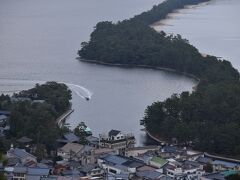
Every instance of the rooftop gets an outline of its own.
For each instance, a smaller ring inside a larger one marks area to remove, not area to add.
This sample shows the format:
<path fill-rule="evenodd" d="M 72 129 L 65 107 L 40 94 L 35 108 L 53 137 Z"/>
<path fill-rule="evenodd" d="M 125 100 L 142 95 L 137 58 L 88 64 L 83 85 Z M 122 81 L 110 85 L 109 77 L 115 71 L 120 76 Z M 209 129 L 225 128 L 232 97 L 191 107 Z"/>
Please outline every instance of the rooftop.
<path fill-rule="evenodd" d="M 178 149 L 177 147 L 173 146 L 167 146 L 163 147 L 164 152 L 171 153 L 176 153 Z"/>
<path fill-rule="evenodd" d="M 81 168 L 80 167 L 80 172 L 85 173 L 87 173 L 94 169 L 98 168 L 98 166 L 94 164 L 89 164 L 87 165 L 86 165 Z"/>
<path fill-rule="evenodd" d="M 113 130 L 109 131 L 108 135 L 109 137 L 118 135 L 121 131 L 117 130 L 115 130 L 111 129 Z"/>
<path fill-rule="evenodd" d="M 21 166 L 15 166 L 13 172 L 16 173 L 26 173 L 27 171 L 27 167 Z"/>
<path fill-rule="evenodd" d="M 167 163 L 167 160 L 164 159 L 160 157 L 155 156 L 155 157 L 152 158 L 151 161 L 159 164 L 162 166 Z"/>
<path fill-rule="evenodd" d="M 223 176 L 221 173 L 213 173 L 204 175 L 202 176 L 208 179 L 217 180 L 225 180 L 224 174 Z"/>
<path fill-rule="evenodd" d="M 239 163 L 228 162 L 226 161 L 216 160 L 211 163 L 214 165 L 221 165 L 226 167 L 233 168 L 240 165 Z"/>
<path fill-rule="evenodd" d="M 28 143 L 33 141 L 33 140 L 25 136 L 21 137 L 21 138 L 17 140 L 17 142 L 22 143 Z"/>
<path fill-rule="evenodd" d="M 127 151 L 141 150 L 146 150 L 159 149 L 159 146 L 151 145 L 152 146 L 147 146 L 135 147 L 127 149 Z"/>
<path fill-rule="evenodd" d="M 154 180 L 161 176 L 162 174 L 160 172 L 154 171 L 140 171 L 142 172 L 138 172 L 135 174 L 139 177 L 141 177 L 145 179 Z"/>
<path fill-rule="evenodd" d="M 8 117 L 6 115 L 0 115 L 0 120 L 4 120 Z"/>
<path fill-rule="evenodd" d="M 78 153 L 83 147 L 84 146 L 76 143 L 67 143 L 67 144 L 60 148 L 60 150 L 64 151 L 62 152 L 70 153 L 70 151 L 75 152 L 73 153 Z"/>
<path fill-rule="evenodd" d="M 24 158 L 31 157 L 35 159 L 37 158 L 31 154 L 27 152 L 23 149 L 15 148 L 16 149 L 11 149 L 7 152 L 10 154 L 15 156 L 19 158 Z"/>
<path fill-rule="evenodd" d="M 196 160 L 197 162 L 205 164 L 212 162 L 212 159 L 205 157 L 198 157 Z"/>
<path fill-rule="evenodd" d="M 28 168 L 28 173 L 26 174 L 30 175 L 34 175 L 45 176 L 49 174 L 50 169 L 48 168 L 42 168 L 30 167 L 32 168 Z"/>
<path fill-rule="evenodd" d="M 64 135 L 64 138 L 70 142 L 75 142 L 79 141 L 79 139 L 75 134 L 71 133 L 68 133 Z"/>
<path fill-rule="evenodd" d="M 145 165 L 140 167 L 136 170 L 140 172 L 141 171 L 155 171 L 157 168 L 147 165 Z"/>
<path fill-rule="evenodd" d="M 120 156 L 116 155 L 107 155 L 106 157 L 102 158 L 104 160 L 111 163 L 116 164 L 123 164 L 124 162 L 128 162 L 126 161 L 128 160 Z"/>
<path fill-rule="evenodd" d="M 102 158 L 100 158 L 111 164 L 121 166 L 134 168 L 139 167 L 144 165 L 144 162 L 140 160 L 133 158 L 129 158 L 124 156 L 116 155 L 108 155 L 106 156 Z"/>

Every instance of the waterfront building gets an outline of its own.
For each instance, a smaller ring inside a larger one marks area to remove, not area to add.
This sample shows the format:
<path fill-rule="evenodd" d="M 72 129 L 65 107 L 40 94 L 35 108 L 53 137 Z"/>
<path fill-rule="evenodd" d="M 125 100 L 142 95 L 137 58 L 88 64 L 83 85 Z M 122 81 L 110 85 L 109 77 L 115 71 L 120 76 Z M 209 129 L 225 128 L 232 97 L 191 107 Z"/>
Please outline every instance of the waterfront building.
<path fill-rule="evenodd" d="M 99 143 L 100 147 L 104 147 L 113 149 L 118 151 L 119 154 L 125 154 L 125 150 L 128 148 L 130 148 L 134 147 L 135 143 L 135 138 L 133 134 L 123 134 L 121 131 L 117 130 L 111 130 L 107 135 L 103 134 L 100 134 L 99 137 Z"/>

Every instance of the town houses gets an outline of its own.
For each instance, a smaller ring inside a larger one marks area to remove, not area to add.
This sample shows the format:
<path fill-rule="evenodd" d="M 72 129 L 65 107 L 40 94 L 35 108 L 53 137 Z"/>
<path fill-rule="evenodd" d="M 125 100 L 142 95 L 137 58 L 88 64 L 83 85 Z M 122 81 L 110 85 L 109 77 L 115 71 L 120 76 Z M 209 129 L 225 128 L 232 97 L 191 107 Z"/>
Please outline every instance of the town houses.
<path fill-rule="evenodd" d="M 134 136 L 124 133 L 119 130 L 110 130 L 105 137 L 102 133 L 98 138 L 91 135 L 87 137 L 87 143 L 83 144 L 79 143 L 79 137 L 72 132 L 65 133 L 62 138 L 56 140 L 59 146 L 55 154 L 55 158 L 38 159 L 34 154 L 34 150 L 29 147 L 34 147 L 31 139 L 27 137 L 23 137 L 17 140 L 22 147 L 11 145 L 10 149 L 4 154 L 0 164 L 1 172 L 10 180 L 65 180 L 96 179 L 120 179 L 127 180 L 127 179 L 140 180 L 222 180 L 230 174 L 240 174 L 240 161 L 238 160 L 215 156 L 206 153 L 195 151 L 185 147 L 179 147 L 171 145 L 157 145 L 134 147 Z"/>

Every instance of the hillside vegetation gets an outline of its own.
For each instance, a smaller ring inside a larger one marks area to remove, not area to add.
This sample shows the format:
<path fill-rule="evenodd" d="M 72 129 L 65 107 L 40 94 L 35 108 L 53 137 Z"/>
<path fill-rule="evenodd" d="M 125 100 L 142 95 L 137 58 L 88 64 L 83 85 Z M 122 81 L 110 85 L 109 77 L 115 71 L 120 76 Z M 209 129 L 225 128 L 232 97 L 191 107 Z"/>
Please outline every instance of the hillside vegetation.
<path fill-rule="evenodd" d="M 189 145 L 191 144 L 194 148 L 205 151 L 230 155 L 240 155 L 240 93 L 239 72 L 232 67 L 231 63 L 225 60 L 220 60 L 213 56 L 209 56 L 203 57 L 197 49 L 179 35 L 167 35 L 163 32 L 159 33 L 152 29 L 149 25 L 161 19 L 165 18 L 168 13 L 185 5 L 196 4 L 205 0 L 167 0 L 161 4 L 153 7 L 150 11 L 145 12 L 130 19 L 115 24 L 111 22 L 101 22 L 97 24 L 91 35 L 89 42 L 82 42 L 82 48 L 78 52 L 81 59 L 90 60 L 113 64 L 123 64 L 131 66 L 140 65 L 145 65 L 155 67 L 161 67 L 170 68 L 180 72 L 189 73 L 200 79 L 200 81 L 195 91 L 191 93 L 187 92 L 183 92 L 179 95 L 174 94 L 169 98 L 162 102 L 156 102 L 146 108 L 145 115 L 140 123 L 152 134 L 168 140 L 176 137 L 179 143 Z"/>

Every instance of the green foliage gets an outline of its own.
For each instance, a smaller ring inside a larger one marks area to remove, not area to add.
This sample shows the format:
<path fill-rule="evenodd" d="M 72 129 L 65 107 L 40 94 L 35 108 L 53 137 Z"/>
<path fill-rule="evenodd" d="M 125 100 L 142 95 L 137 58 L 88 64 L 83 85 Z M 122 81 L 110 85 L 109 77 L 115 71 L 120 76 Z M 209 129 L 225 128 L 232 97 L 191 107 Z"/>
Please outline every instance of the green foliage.
<path fill-rule="evenodd" d="M 170 139 L 173 137 L 177 138 L 179 143 L 187 144 L 192 140 L 194 143 L 194 147 L 200 150 L 229 155 L 237 155 L 240 153 L 239 149 L 240 141 L 240 121 L 239 117 L 240 103 L 240 87 L 239 83 L 235 84 L 226 84 L 212 84 L 208 86 L 203 90 L 199 89 L 191 94 L 183 93 L 179 96 L 173 96 L 165 101 L 154 103 L 145 110 L 145 115 L 141 122 L 149 131 L 163 138 Z"/>
<path fill-rule="evenodd" d="M 0 173 L 0 180 L 7 180 L 6 175 L 5 177 L 3 173 Z"/>
<path fill-rule="evenodd" d="M 97 24 L 91 35 L 89 42 L 83 42 L 81 50 L 77 52 L 82 59 L 95 60 L 101 62 L 113 64 L 122 64 L 131 66 L 140 65 L 155 67 L 171 68 L 179 72 L 191 74 L 201 80 L 200 81 L 194 93 L 184 92 L 180 95 L 174 95 L 163 102 L 156 102 L 147 108 L 141 123 L 146 129 L 152 133 L 168 140 L 174 137 L 177 138 L 178 142 L 187 145 L 193 142 L 194 147 L 201 150 L 217 153 L 236 155 L 240 153 L 240 91 L 239 74 L 237 70 L 232 67 L 231 63 L 225 60 L 220 60 L 213 56 L 209 56 L 203 57 L 194 46 L 190 45 L 187 40 L 178 35 L 167 35 L 163 32 L 158 33 L 148 26 L 157 21 L 165 18 L 168 13 L 185 5 L 196 4 L 208 0 L 167 0 L 161 4 L 153 7 L 150 11 L 145 12 L 130 19 L 114 24 L 110 22 L 101 22 Z"/>
<path fill-rule="evenodd" d="M 11 144 L 11 140 L 5 138 L 5 137 L 1 137 L 3 138 L 0 138 L 0 152 L 4 152 L 4 153 L 8 151 L 6 150 L 9 150 Z"/>
<path fill-rule="evenodd" d="M 35 88 L 30 89 L 25 91 L 20 92 L 19 94 L 15 94 L 15 97 L 27 97 L 32 99 L 33 100 L 45 100 L 47 104 L 49 104 L 53 106 L 55 113 L 57 113 L 57 115 L 61 115 L 64 112 L 70 107 L 70 102 L 68 101 L 72 98 L 71 96 L 71 92 L 66 85 L 62 83 L 52 82 L 48 82 L 42 85 L 36 84 Z"/>
<path fill-rule="evenodd" d="M 155 22 L 166 18 L 167 14 L 172 12 L 173 10 L 180 9 L 184 8 L 185 5 L 194 5 L 202 2 L 206 2 L 210 0 L 165 0 L 167 1 L 163 1 L 161 4 L 153 6 L 153 7 L 150 11 L 141 13 L 140 15 L 136 15 L 135 17 L 130 20 L 143 23 L 148 24 L 156 23 Z"/>
<path fill-rule="evenodd" d="M 38 161 L 40 161 L 46 157 L 45 154 L 46 156 L 46 149 L 45 145 L 41 144 L 37 144 L 35 154 L 34 154 L 37 158 Z"/>
<path fill-rule="evenodd" d="M 87 126 L 86 126 L 84 122 L 82 122 L 78 124 L 78 125 L 74 130 L 74 134 L 79 137 L 79 143 L 84 145 L 87 144 L 86 136 L 87 137 L 86 131 L 85 131 Z"/>
<path fill-rule="evenodd" d="M 5 95 L 4 94 L 0 95 L 0 109 L 3 110 L 9 110 L 10 108 L 10 106 L 11 104 L 9 95 Z"/>
<path fill-rule="evenodd" d="M 34 140 L 34 143 L 44 145 L 48 151 L 55 148 L 56 144 L 56 140 L 61 134 L 61 129 L 57 128 L 56 119 L 63 113 L 70 108 L 70 104 L 69 100 L 71 99 L 71 92 L 66 85 L 60 83 L 52 82 L 48 82 L 42 85 L 37 84 L 34 88 L 24 91 L 23 91 L 18 94 L 14 94 L 14 97 L 19 98 L 19 97 L 30 98 L 32 101 L 11 101 L 10 106 L 11 114 L 9 119 L 10 131 L 8 138 L 19 138 L 23 136 L 26 136 Z M 6 151 L 8 144 L 6 143 L 10 140 L 2 139 L 0 142 L 0 146 L 1 150 Z M 42 100 L 45 102 L 38 102 L 36 103 L 32 100 Z M 41 151 L 40 150 L 38 153 L 42 158 Z"/>

